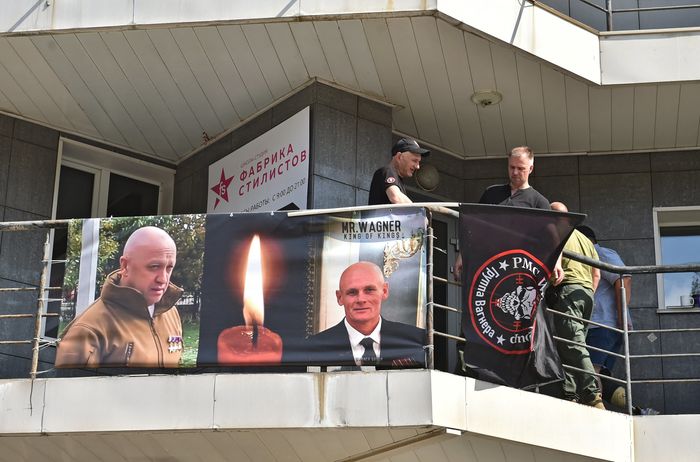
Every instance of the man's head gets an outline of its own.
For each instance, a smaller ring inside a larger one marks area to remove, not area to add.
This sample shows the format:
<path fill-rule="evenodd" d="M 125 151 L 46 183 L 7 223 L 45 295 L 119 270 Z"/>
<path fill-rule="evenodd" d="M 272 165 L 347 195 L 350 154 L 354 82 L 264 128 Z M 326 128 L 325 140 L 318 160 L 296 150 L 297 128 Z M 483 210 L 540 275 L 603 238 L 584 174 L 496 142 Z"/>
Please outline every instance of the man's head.
<path fill-rule="evenodd" d="M 552 202 L 550 205 L 551 209 L 555 211 L 564 212 L 568 212 L 568 209 L 564 203 L 560 202 Z"/>
<path fill-rule="evenodd" d="M 511 189 L 524 189 L 529 187 L 528 179 L 534 168 L 534 153 L 528 146 L 521 146 L 512 149 L 508 155 L 508 169 Z"/>
<path fill-rule="evenodd" d="M 362 261 L 347 267 L 340 277 L 339 288 L 336 292 L 337 301 L 339 305 L 344 306 L 346 319 L 353 328 L 366 335 L 370 334 L 378 324 L 381 313 L 381 303 L 389 297 L 388 285 L 385 281 L 381 269 L 375 264 L 370 262 Z"/>
<path fill-rule="evenodd" d="M 150 226 L 140 228 L 133 232 L 126 242 L 123 253 L 120 259 L 120 285 L 133 288 L 142 293 L 148 305 L 152 305 L 160 301 L 168 287 L 172 271 L 176 262 L 176 247 L 172 238 L 162 229 Z"/>
<path fill-rule="evenodd" d="M 420 147 L 416 141 L 410 138 L 402 138 L 392 147 L 392 163 L 397 171 L 398 175 L 403 178 L 412 177 L 415 171 L 419 169 L 422 157 L 429 155 L 430 151 Z"/>

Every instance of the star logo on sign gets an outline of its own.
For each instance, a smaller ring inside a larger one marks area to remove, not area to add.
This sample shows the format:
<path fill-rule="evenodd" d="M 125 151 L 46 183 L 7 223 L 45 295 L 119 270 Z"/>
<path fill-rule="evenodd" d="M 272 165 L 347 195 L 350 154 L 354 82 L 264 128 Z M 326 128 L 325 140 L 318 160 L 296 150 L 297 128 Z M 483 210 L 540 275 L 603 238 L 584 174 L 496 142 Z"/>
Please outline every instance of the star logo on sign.
<path fill-rule="evenodd" d="M 503 345 L 505 338 L 501 335 L 499 335 L 496 340 L 499 345 Z"/>
<path fill-rule="evenodd" d="M 509 266 L 505 260 L 499 263 L 500 269 L 505 270 L 509 267 Z"/>
<path fill-rule="evenodd" d="M 228 188 L 234 177 L 232 176 L 227 179 L 224 170 L 222 167 L 219 183 L 210 188 L 217 196 L 215 203 L 214 208 L 216 208 L 222 199 L 228 203 Z"/>

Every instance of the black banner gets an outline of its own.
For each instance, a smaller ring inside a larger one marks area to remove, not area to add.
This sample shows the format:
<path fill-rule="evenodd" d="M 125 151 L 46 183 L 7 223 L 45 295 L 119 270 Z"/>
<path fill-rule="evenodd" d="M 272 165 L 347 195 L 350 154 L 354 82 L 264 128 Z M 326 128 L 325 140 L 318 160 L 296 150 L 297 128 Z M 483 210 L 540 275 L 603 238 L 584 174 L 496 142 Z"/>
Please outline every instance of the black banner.
<path fill-rule="evenodd" d="M 566 240 L 576 225 L 582 221 L 583 215 L 524 208 L 474 204 L 461 204 L 460 209 L 460 240 L 463 263 L 462 278 L 465 304 L 462 319 L 462 328 L 466 343 L 464 347 L 464 360 L 482 379 L 521 388 L 563 379 L 563 370 L 547 325 L 547 315 L 543 306 L 545 290 L 557 260 Z"/>

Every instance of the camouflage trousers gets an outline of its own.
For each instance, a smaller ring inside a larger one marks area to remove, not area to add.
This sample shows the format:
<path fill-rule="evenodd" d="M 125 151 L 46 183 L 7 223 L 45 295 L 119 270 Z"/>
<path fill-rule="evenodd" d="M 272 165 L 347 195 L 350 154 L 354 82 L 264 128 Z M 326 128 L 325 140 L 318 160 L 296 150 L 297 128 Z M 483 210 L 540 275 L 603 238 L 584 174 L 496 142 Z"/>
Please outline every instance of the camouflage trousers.
<path fill-rule="evenodd" d="M 547 302 L 550 308 L 559 312 L 588 320 L 591 315 L 593 307 L 593 294 L 591 290 L 577 284 L 564 284 L 548 289 Z M 585 372 L 565 370 L 565 380 L 563 384 L 563 392 L 566 399 L 587 403 L 595 399 L 600 392 L 595 376 Z M 557 349 L 562 363 L 591 373 L 595 372 L 586 347 L 557 341 Z M 585 345 L 588 326 L 583 322 L 563 316 L 553 314 L 554 335 L 569 340 Z"/>

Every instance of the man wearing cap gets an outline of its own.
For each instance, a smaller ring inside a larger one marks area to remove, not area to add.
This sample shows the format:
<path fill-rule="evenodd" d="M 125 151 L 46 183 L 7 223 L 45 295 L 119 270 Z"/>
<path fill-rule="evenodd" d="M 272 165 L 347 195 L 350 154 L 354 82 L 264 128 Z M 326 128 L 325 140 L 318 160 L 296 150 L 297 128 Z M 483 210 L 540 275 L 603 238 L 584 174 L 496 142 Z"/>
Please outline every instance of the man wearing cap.
<path fill-rule="evenodd" d="M 407 195 L 402 179 L 413 176 L 414 172 L 419 169 L 422 157 L 429 155 L 430 151 L 422 148 L 413 138 L 400 138 L 392 148 L 392 158 L 389 164 L 375 171 L 371 184 L 368 205 L 413 203 Z"/>

